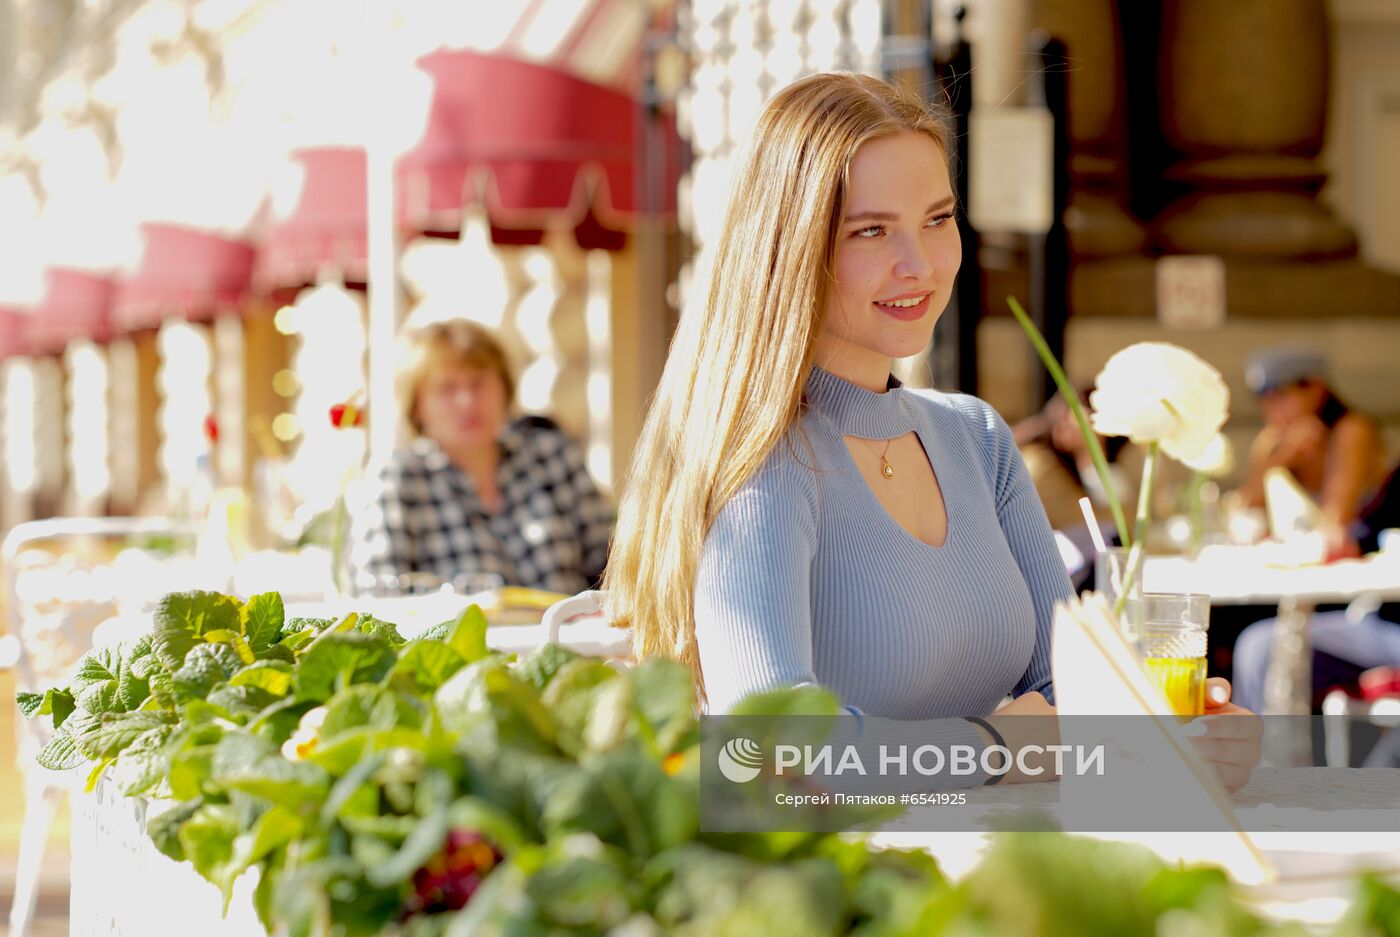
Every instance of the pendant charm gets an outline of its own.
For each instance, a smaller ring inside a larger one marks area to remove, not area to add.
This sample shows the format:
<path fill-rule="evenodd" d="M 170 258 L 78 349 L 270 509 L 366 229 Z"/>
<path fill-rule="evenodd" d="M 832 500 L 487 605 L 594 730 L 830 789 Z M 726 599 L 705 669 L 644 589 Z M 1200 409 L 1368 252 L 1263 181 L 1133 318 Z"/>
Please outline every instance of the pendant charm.
<path fill-rule="evenodd" d="M 882 455 L 882 474 L 887 479 L 893 478 L 894 474 L 894 468 Z"/>

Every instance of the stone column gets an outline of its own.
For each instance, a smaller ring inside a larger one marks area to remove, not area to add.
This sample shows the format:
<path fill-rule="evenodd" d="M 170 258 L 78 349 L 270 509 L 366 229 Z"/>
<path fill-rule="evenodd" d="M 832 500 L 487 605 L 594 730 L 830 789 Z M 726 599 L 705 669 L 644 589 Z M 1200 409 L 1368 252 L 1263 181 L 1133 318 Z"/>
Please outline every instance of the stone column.
<path fill-rule="evenodd" d="M 1181 190 L 1156 220 L 1156 244 L 1166 253 L 1221 254 L 1282 260 L 1352 257 L 1357 248 L 1355 235 L 1328 212 L 1315 197 L 1326 176 L 1318 160 L 1324 141 L 1329 79 L 1329 27 L 1325 0 L 1174 0 L 1163 5 L 1159 53 L 1161 98 L 1159 118 L 1166 143 L 1179 155 L 1165 176 Z"/>

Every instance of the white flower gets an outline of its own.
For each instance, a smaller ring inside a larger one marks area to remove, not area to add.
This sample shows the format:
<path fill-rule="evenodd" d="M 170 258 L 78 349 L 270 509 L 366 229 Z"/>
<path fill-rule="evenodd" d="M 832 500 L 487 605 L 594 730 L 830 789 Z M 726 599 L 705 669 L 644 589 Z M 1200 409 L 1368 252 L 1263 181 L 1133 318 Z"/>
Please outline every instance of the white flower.
<path fill-rule="evenodd" d="M 1126 436 L 1138 444 L 1158 442 L 1164 452 L 1182 462 L 1199 456 L 1224 423 L 1228 412 L 1229 392 L 1219 372 L 1191 352 L 1169 343 L 1141 342 L 1114 353 L 1096 379 L 1096 390 L 1090 395 L 1094 428 L 1103 435 Z"/>
<path fill-rule="evenodd" d="M 328 714 L 327 707 L 319 706 L 307 711 L 299 721 L 298 727 L 282 746 L 281 752 L 286 759 L 292 761 L 302 760 L 313 752 L 319 743 L 320 730 Z"/>
<path fill-rule="evenodd" d="M 1207 444 L 1205 449 L 1198 457 L 1184 461 L 1185 466 L 1210 477 L 1218 478 L 1229 474 L 1234 468 L 1235 463 L 1233 448 L 1224 433 L 1217 433 Z"/>

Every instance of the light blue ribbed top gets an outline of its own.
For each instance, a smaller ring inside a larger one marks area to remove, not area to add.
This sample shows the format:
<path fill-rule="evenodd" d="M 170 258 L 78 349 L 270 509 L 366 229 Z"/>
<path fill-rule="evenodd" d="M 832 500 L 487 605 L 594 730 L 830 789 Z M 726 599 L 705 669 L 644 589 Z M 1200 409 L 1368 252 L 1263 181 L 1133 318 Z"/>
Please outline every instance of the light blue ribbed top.
<path fill-rule="evenodd" d="M 752 691 L 813 682 L 834 690 L 844 704 L 868 715 L 904 720 L 987 715 L 1004 697 L 1038 690 L 1053 702 L 1049 639 L 1054 604 L 1073 593 L 1047 519 L 1005 421 L 985 402 L 972 396 L 903 387 L 892 377 L 890 390 L 875 394 L 815 367 L 808 381 L 802 418 L 749 482 L 720 512 L 702 547 L 695 598 L 697 640 L 711 713 L 723 713 Z M 853 462 L 843 436 L 886 439 L 916 431 L 939 482 L 948 514 L 947 537 L 942 547 L 930 547 L 903 529 L 881 506 Z"/>

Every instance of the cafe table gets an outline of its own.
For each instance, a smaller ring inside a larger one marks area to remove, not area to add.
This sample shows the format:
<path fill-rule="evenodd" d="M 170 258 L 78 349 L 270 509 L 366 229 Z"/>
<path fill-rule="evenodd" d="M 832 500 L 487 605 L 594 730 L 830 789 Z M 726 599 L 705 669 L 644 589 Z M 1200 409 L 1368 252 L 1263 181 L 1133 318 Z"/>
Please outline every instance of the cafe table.
<path fill-rule="evenodd" d="M 1246 904 L 1265 918 L 1314 926 L 1335 923 L 1349 908 L 1358 876 L 1369 871 L 1394 884 L 1400 884 L 1400 792 L 1394 784 L 1395 769 L 1277 768 L 1257 767 L 1248 785 L 1230 796 L 1238 822 L 1250 832 L 1188 831 L 1113 833 L 1091 832 L 1082 835 L 1138 844 L 1173 862 L 1185 853 L 1206 864 L 1220 863 L 1230 872 Z M 1045 825 L 1059 823 L 1061 786 L 1056 782 L 976 788 L 967 792 L 964 806 L 935 808 L 921 814 L 917 807 L 872 836 L 877 846 L 920 849 L 932 854 L 949 878 L 957 880 L 972 870 L 983 858 L 996 835 L 1014 814 L 1037 814 Z M 1265 873 L 1255 881 L 1231 868 L 1226 857 L 1239 855 L 1242 840 L 1264 860 Z M 1297 828 L 1298 810 L 1336 819 L 1337 831 L 1321 831 L 1324 822 L 1307 831 Z M 965 814 L 954 821 L 948 815 L 951 808 Z M 1032 829 L 1023 816 L 1020 829 Z"/>
<path fill-rule="evenodd" d="M 1202 593 L 1209 595 L 1214 605 L 1275 605 L 1278 609 L 1278 625 L 1265 686 L 1265 713 L 1304 716 L 1311 714 L 1311 656 L 1306 623 L 1319 604 L 1367 604 L 1400 600 L 1400 551 L 1390 550 L 1359 559 L 1324 564 L 1305 562 L 1307 552 L 1292 544 L 1271 542 L 1255 545 L 1208 545 L 1194 556 L 1149 556 L 1144 563 L 1143 579 L 1145 591 Z M 1311 743 L 1306 720 L 1280 720 L 1271 725 L 1265 740 L 1265 756 L 1274 765 L 1295 766 L 1311 764 Z"/>

